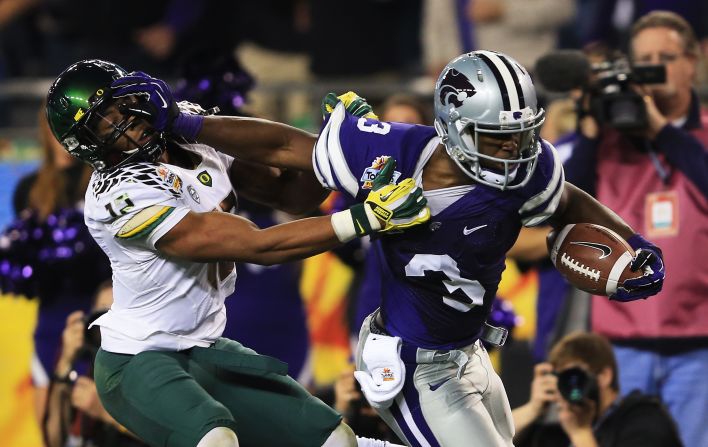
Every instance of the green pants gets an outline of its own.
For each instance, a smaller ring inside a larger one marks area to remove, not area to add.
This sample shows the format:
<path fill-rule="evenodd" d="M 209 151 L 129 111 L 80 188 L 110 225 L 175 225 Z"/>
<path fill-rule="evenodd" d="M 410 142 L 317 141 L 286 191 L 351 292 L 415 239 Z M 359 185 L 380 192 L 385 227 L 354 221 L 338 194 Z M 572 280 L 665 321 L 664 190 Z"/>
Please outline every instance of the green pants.
<path fill-rule="evenodd" d="M 286 375 L 283 363 L 269 357 L 262 356 L 232 340 L 221 338 L 211 348 L 194 348 L 184 351 L 146 351 L 135 355 L 115 354 L 100 350 L 96 356 L 94 374 L 97 387 L 103 405 L 115 419 L 152 446 L 195 446 L 204 435 L 215 427 L 229 427 L 237 433 L 241 447 L 294 446 L 321 446 L 341 420 L 341 416 L 321 401 L 311 395 L 293 379 Z"/>

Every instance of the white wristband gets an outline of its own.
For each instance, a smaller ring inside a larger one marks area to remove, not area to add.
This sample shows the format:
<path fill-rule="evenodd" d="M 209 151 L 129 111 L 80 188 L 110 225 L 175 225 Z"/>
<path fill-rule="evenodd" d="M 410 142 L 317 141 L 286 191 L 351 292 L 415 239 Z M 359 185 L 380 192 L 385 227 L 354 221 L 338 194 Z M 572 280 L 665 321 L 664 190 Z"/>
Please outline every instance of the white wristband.
<path fill-rule="evenodd" d="M 355 238 L 357 235 L 354 225 L 353 219 L 351 215 L 351 211 L 348 209 L 343 211 L 338 212 L 331 215 L 331 223 L 336 235 L 340 242 L 345 243 Z"/>
<path fill-rule="evenodd" d="M 331 219 L 331 223 L 339 241 L 345 243 L 359 236 L 361 232 L 356 229 L 355 224 L 355 220 L 350 209 L 345 210 L 332 214 Z M 373 231 L 377 231 L 381 229 L 381 224 L 369 205 L 364 204 L 364 209 L 368 223 Z M 364 233 L 368 234 L 369 232 Z"/>
<path fill-rule="evenodd" d="M 381 221 L 377 217 L 373 210 L 369 204 L 365 203 L 364 206 L 367 218 L 371 227 L 373 231 L 378 231 L 382 228 Z"/>

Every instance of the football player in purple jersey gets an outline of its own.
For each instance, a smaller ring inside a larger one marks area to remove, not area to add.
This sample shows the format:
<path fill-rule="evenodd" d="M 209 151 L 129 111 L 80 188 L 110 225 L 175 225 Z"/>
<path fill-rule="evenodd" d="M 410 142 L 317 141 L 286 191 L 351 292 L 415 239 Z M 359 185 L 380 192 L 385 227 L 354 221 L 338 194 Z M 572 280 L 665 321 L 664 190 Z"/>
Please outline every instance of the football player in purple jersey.
<path fill-rule="evenodd" d="M 319 136 L 289 140 L 287 126 L 266 121 L 212 116 L 198 118 L 197 140 L 249 161 L 282 168 L 313 172 L 323 187 L 363 200 L 388 157 L 397 161 L 393 182 L 409 176 L 422 186 L 433 216 L 429 223 L 403 232 L 383 235 L 374 241 L 381 284 L 381 307 L 362 324 L 356 358 L 358 379 L 369 402 L 409 446 L 511 446 L 514 432 L 511 411 L 502 382 L 492 367 L 480 339 L 503 343 L 504 332 L 486 323 L 502 273 L 506 253 L 515 242 L 521 227 L 547 223 L 558 229 L 569 223 L 589 222 L 608 227 L 624 237 L 637 252 L 630 266 L 645 273 L 642 277 L 622 283 L 610 298 L 627 302 L 656 294 L 663 284 L 664 272 L 660 249 L 644 239 L 606 207 L 564 180 L 563 167 L 552 145 L 537 136 L 545 114 L 538 106 L 535 90 L 528 72 L 509 56 L 491 51 L 477 51 L 456 57 L 443 70 L 434 88 L 435 127 L 379 121 L 364 100 L 352 93 L 324 98 L 325 122 Z M 180 134 L 182 115 L 173 116 L 156 102 L 153 112 L 165 131 Z M 156 90 L 148 78 L 129 87 L 129 92 L 164 98 L 170 93 Z M 279 142 L 276 150 L 262 151 L 264 138 Z"/>

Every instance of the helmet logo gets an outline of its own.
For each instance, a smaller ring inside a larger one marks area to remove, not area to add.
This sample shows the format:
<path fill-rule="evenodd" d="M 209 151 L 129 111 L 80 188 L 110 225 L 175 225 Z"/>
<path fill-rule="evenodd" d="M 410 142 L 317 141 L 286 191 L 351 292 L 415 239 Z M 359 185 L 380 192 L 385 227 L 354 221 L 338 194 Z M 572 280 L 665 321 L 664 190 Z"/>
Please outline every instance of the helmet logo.
<path fill-rule="evenodd" d="M 75 137 L 71 136 L 65 138 L 62 142 L 69 152 L 73 151 L 79 146 L 79 142 L 78 141 Z"/>
<path fill-rule="evenodd" d="M 520 110 L 510 111 L 503 110 L 499 112 L 499 119 L 502 124 L 507 124 L 522 121 L 520 120 L 526 121 L 530 120 L 535 116 L 533 111 L 530 107 L 526 107 Z"/>
<path fill-rule="evenodd" d="M 442 104 L 447 105 L 451 104 L 457 107 L 461 107 L 464 100 L 469 98 L 476 94 L 476 90 L 467 77 L 454 68 L 450 68 L 445 74 L 440 84 L 441 85 L 440 90 L 439 99 Z"/>
<path fill-rule="evenodd" d="M 84 115 L 86 113 L 82 110 L 84 109 L 79 108 L 76 113 L 74 117 L 74 120 L 78 122 Z"/>

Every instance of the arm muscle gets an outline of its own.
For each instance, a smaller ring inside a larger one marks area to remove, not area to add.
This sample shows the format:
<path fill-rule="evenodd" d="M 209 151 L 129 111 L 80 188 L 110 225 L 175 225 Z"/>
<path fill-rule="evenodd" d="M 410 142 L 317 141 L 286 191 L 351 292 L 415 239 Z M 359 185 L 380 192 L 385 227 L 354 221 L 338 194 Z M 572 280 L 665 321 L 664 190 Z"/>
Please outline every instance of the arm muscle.
<path fill-rule="evenodd" d="M 549 218 L 549 222 L 554 228 L 558 229 L 568 224 L 575 223 L 592 223 L 606 227 L 614 231 L 626 240 L 636 232 L 630 227 L 616 214 L 610 209 L 599 202 L 591 196 L 567 181 L 557 211 Z"/>
<path fill-rule="evenodd" d="M 253 162 L 283 168 L 289 168 L 312 172 L 312 149 L 316 141 L 317 136 L 287 125 L 262 119 L 225 116 L 209 116 L 204 119 L 202 128 L 198 136 L 199 141 L 216 148 L 221 151 L 234 157 Z"/>
<path fill-rule="evenodd" d="M 330 193 L 320 185 L 313 172 L 308 172 L 289 169 L 280 169 L 239 160 L 235 160 L 231 167 L 230 176 L 233 187 L 240 195 L 257 203 L 293 214 L 303 214 L 314 211 Z"/>
<path fill-rule="evenodd" d="M 262 230 L 246 219 L 222 212 L 196 213 L 190 211 L 181 221 L 160 238 L 156 245 L 157 249 L 166 255 L 195 262 L 235 261 L 269 265 L 308 257 L 329 250 L 340 244 L 333 229 L 329 216 L 304 219 L 279 225 Z"/>

